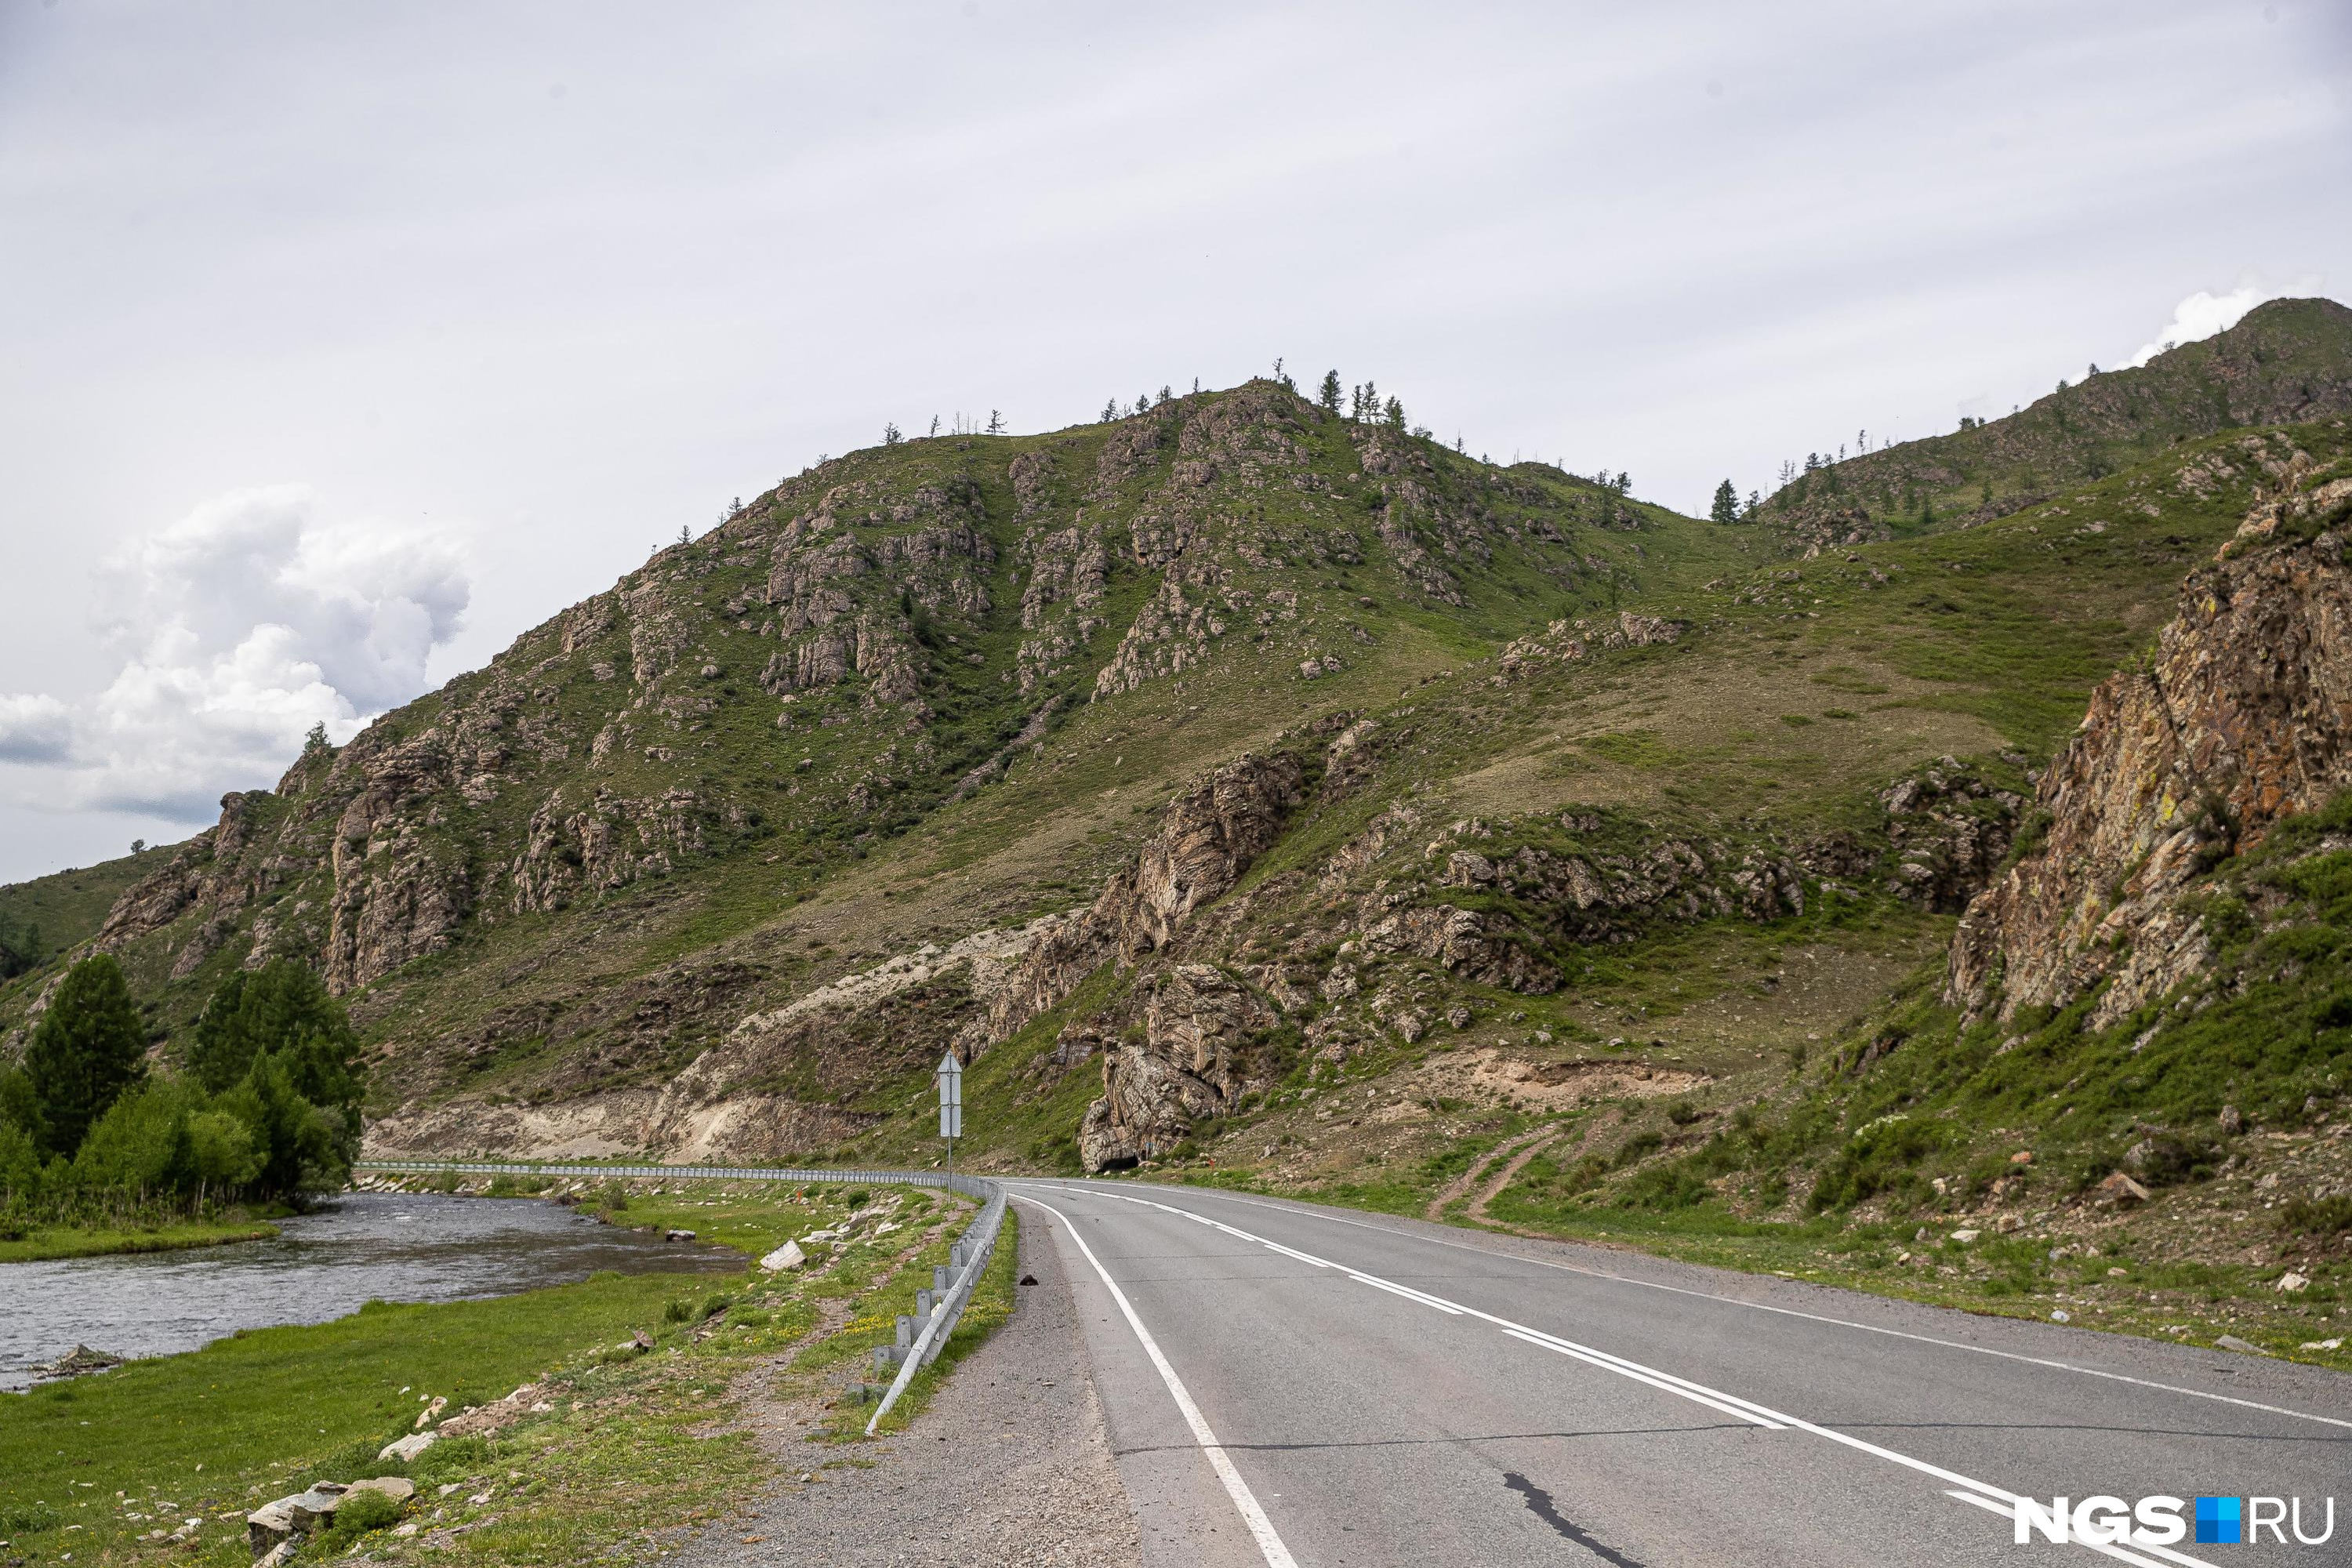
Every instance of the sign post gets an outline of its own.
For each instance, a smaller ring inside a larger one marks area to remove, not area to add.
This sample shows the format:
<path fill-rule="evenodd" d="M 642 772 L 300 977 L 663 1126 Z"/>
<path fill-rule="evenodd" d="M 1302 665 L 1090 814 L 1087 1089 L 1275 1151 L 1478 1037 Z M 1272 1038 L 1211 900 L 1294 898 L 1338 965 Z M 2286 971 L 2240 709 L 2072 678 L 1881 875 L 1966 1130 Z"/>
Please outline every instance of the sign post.
<path fill-rule="evenodd" d="M 936 1072 L 940 1097 L 940 1134 L 947 1144 L 946 1163 L 948 1174 L 952 1178 L 954 1141 L 961 1136 L 962 1115 L 961 1080 L 963 1068 L 950 1049 L 944 1054 Z"/>

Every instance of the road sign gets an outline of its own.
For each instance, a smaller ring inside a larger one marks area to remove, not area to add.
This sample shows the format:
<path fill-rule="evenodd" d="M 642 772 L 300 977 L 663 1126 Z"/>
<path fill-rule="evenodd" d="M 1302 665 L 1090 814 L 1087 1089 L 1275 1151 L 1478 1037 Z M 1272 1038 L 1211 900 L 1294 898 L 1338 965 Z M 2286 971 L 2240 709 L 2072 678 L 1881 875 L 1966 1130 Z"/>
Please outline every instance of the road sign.
<path fill-rule="evenodd" d="M 961 1137 L 962 1112 L 961 1079 L 963 1068 L 951 1051 L 944 1054 L 937 1070 L 940 1097 L 940 1135 L 944 1140 Z"/>

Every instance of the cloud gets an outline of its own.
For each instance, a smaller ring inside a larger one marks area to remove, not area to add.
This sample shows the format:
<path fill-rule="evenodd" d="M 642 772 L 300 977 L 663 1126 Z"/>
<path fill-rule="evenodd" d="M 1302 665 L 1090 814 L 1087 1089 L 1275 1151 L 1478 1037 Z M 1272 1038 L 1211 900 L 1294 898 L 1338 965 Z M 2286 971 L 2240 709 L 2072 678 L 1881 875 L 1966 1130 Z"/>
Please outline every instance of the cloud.
<path fill-rule="evenodd" d="M 463 555 L 446 537 L 325 521 L 311 491 L 290 486 L 237 491 L 206 503 L 109 559 L 98 574 L 100 637 L 120 663 L 110 683 L 88 702 L 70 706 L 48 695 L 0 695 L 0 763 L 13 763 L 7 782 L 26 804 L 150 812 L 181 821 L 206 819 L 222 792 L 272 783 L 320 722 L 339 742 L 356 732 L 372 716 L 424 690 L 431 652 L 457 633 L 470 593 Z"/>
<path fill-rule="evenodd" d="M 2179 344 L 2201 340 L 2230 329 L 2256 306 L 2272 300 L 2287 297 L 2290 292 L 2309 292 L 2313 289 L 2284 290 L 2268 289 L 2256 283 L 2248 283 L 2220 296 L 2202 289 L 2180 300 L 2168 325 L 2159 333 L 2157 340 L 2143 345 L 2126 363 L 2127 368 L 2143 366 L 2166 351 Z"/>
<path fill-rule="evenodd" d="M 46 695 L 0 695 L 0 762 L 39 763 L 54 763 L 65 758 L 70 742 L 69 713 L 64 703 Z"/>

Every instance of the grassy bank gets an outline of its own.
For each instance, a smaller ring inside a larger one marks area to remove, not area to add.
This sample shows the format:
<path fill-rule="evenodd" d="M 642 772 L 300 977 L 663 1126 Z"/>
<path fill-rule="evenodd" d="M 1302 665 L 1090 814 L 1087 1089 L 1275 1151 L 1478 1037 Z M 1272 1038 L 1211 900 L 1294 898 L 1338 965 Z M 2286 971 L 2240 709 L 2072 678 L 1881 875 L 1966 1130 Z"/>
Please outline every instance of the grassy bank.
<path fill-rule="evenodd" d="M 61 1226 L 31 1228 L 14 1239 L 0 1239 L 0 1264 L 198 1247 L 277 1237 L 278 1227 L 257 1216 L 238 1215 L 130 1227 Z"/>
<path fill-rule="evenodd" d="M 316 1480 L 406 1473 L 420 1488 L 410 1536 L 370 1535 L 374 1559 L 572 1563 L 726 1513 L 731 1499 L 778 1470 L 737 1419 L 751 1373 L 785 1360 L 788 1387 L 840 1406 L 829 1439 L 861 1430 L 866 1411 L 840 1391 L 856 1381 L 969 1214 L 965 1200 L 918 1190 L 813 1187 L 802 1194 L 767 1184 L 612 1182 L 573 1195 L 618 1223 L 687 1228 L 753 1255 L 817 1229 L 856 1225 L 843 1243 L 814 1246 L 812 1268 L 795 1276 L 600 1276 L 579 1284 L 493 1300 L 426 1306 L 373 1304 L 335 1323 L 244 1332 L 194 1353 L 132 1363 L 110 1373 L 0 1397 L 0 1560 L 125 1563 L 162 1559 L 244 1564 L 244 1512 Z M 410 1430 L 425 1398 L 446 1396 L 449 1413 L 499 1400 L 526 1383 L 537 1385 L 512 1422 L 491 1435 L 448 1437 L 406 1466 L 374 1459 L 380 1447 Z M 1009 1246 L 982 1299 L 906 1410 L 1010 1308 Z M 856 1461 L 828 1448 L 784 1461 L 796 1470 Z M 200 1517 L 193 1550 L 149 1538 Z"/>

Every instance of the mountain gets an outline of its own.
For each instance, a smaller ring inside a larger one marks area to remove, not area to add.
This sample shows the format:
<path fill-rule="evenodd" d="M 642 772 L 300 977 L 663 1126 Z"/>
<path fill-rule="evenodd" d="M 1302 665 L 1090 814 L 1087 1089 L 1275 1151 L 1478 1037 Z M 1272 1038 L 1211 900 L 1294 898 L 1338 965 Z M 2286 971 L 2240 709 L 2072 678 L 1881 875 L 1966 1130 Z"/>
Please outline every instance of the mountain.
<path fill-rule="evenodd" d="M 1702 523 L 1536 464 L 1501 469 L 1255 382 L 1062 433 L 893 443 L 801 474 L 338 750 L 315 751 L 123 891 L 90 941 L 121 955 L 172 1051 L 219 976 L 275 953 L 303 957 L 347 995 L 374 1052 L 376 1150 L 932 1160 L 929 1068 L 950 1047 L 968 1061 L 966 1160 L 1002 1168 L 1158 1168 L 1412 1210 L 1466 1204 L 1535 1227 L 1604 1229 L 1611 1215 L 1719 1215 L 1721 1226 L 2018 1201 L 2010 1143 L 2048 1133 L 2051 1180 L 2103 1180 L 2179 1108 L 2127 1060 L 2147 1011 L 2236 962 L 2209 896 L 2271 912 L 2253 884 L 2330 816 L 2335 764 L 2279 742 L 2336 689 L 2332 599 L 2315 590 L 2334 522 L 2314 522 L 2352 448 L 2343 417 L 2200 436 L 1979 524 L 1832 547 L 1793 563 L 1767 529 Z M 2210 795 L 2238 835 L 2145 860 L 2151 809 Z M 2240 1114 L 2336 1103 L 2328 1082 L 2268 1068 L 2241 1073 Z M 22 1030 L 59 963 L 0 988 L 0 1025 Z M 2155 694 L 2192 695 L 2205 739 L 2162 736 Z M 2091 1016 L 2150 954 L 2124 1022 Z M 2276 647 L 2316 649 L 2284 686 Z M 2202 919 L 2205 947 L 2154 940 Z"/>
<path fill-rule="evenodd" d="M 1780 489 L 1762 507 L 1761 521 L 1793 551 L 1813 550 L 1947 525 L 1968 526 L 2048 499 L 2071 484 L 2097 479 L 2155 456 L 2180 441 L 2232 428 L 2305 422 L 2352 410 L 2352 309 L 2327 299 L 2278 300 L 2256 307 L 2227 332 L 2165 351 L 2143 367 L 2098 374 L 2059 389 L 2008 418 L 1975 423 L 1953 433 L 1827 462 Z"/>
<path fill-rule="evenodd" d="M 224 973 L 283 955 L 318 966 L 379 1047 L 378 1078 L 398 1104 L 659 1093 L 708 1044 L 881 954 L 1066 905 L 1145 831 L 1137 806 L 1250 742 L 1496 648 L 1521 629 L 1671 582 L 1704 527 L 1537 464 L 1499 470 L 1390 427 L 1343 421 L 1268 382 L 1049 436 L 909 440 L 817 465 L 520 639 L 488 666 L 377 721 L 349 744 L 299 758 L 275 789 L 227 796 L 220 821 L 121 896 L 93 941 L 120 956 L 174 1039 Z M 761 1088 L 781 1125 L 837 1131 L 858 1123 L 836 1107 L 907 1058 L 895 1044 L 871 1061 L 856 1050 Z M 37 975 L 0 999 L 20 1024 L 39 1003 Z"/>

